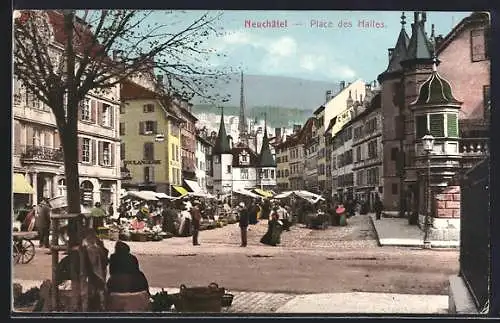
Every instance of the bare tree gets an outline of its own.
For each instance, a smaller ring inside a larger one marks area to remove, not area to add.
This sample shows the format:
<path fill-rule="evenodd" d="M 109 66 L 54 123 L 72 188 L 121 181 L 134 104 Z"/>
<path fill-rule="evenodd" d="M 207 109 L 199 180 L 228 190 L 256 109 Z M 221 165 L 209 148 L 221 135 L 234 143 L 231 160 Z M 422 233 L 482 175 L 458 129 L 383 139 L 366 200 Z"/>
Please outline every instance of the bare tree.
<path fill-rule="evenodd" d="M 209 95 L 207 89 L 211 88 L 216 80 L 227 75 L 229 71 L 210 68 L 208 62 L 211 56 L 222 55 L 206 45 L 208 39 L 218 33 L 215 24 L 220 15 L 203 14 L 197 18 L 181 18 L 189 14 L 175 11 L 168 12 L 123 10 L 104 10 L 86 11 L 63 10 L 41 11 L 26 10 L 15 12 L 14 31 L 14 73 L 20 83 L 39 100 L 49 106 L 55 117 L 64 155 L 64 168 L 66 177 L 68 208 L 68 213 L 80 213 L 80 196 L 78 170 L 78 108 L 89 92 L 110 91 L 123 81 L 139 74 L 158 73 L 163 75 L 166 85 L 163 98 L 180 97 L 188 101 L 195 96 L 219 101 L 223 98 Z M 79 245 L 81 240 L 77 235 L 75 221 L 71 220 L 68 227 L 70 248 Z M 73 274 L 73 285 L 78 280 Z"/>

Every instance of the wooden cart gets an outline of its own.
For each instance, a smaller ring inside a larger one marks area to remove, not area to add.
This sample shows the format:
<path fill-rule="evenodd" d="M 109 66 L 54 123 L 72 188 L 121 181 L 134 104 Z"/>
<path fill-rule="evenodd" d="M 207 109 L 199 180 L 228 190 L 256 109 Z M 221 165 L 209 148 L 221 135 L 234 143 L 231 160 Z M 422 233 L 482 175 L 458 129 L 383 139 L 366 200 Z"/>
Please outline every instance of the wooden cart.
<path fill-rule="evenodd" d="M 35 254 L 35 245 L 31 240 L 37 238 L 37 232 L 29 231 L 16 231 L 12 233 L 13 241 L 13 258 L 14 264 L 26 264 L 30 262 L 34 258 Z"/>

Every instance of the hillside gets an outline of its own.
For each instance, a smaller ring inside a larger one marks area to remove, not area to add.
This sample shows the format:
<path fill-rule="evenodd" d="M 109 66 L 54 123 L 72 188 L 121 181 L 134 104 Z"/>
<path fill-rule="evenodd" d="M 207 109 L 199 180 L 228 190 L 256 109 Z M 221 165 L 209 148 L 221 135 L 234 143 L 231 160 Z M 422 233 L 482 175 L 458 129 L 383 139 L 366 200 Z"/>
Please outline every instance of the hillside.
<path fill-rule="evenodd" d="M 294 124 L 303 124 L 312 114 L 313 110 L 305 110 L 297 108 L 292 108 L 277 106 L 259 106 L 251 108 L 247 108 L 246 113 L 249 120 L 253 119 L 264 120 L 264 114 L 267 113 L 267 121 L 269 126 L 273 128 L 280 127 L 290 127 Z M 214 105 L 200 104 L 198 105 L 194 105 L 192 110 L 195 115 L 204 114 L 220 114 L 220 110 Z M 227 116 L 239 116 L 239 106 L 228 106 L 224 108 L 224 114 Z"/>
<path fill-rule="evenodd" d="M 245 75 L 244 80 L 245 102 L 247 107 L 269 107 L 292 108 L 298 110 L 314 110 L 324 103 L 325 99 L 325 92 L 330 89 L 334 93 L 338 92 L 339 82 L 327 82 L 277 76 L 251 75 Z M 222 80 L 215 84 L 212 93 L 230 94 L 230 101 L 223 105 L 230 107 L 236 107 L 240 105 L 240 75 L 231 75 L 228 83 Z M 201 100 L 194 99 L 193 104 L 207 104 Z"/>

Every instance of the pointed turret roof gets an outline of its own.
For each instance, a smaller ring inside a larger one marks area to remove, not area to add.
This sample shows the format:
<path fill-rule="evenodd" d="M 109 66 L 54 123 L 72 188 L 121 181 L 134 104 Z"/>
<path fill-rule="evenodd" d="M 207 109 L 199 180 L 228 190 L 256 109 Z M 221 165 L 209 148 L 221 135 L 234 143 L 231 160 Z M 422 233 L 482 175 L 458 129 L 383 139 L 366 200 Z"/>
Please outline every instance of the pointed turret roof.
<path fill-rule="evenodd" d="M 438 104 L 461 104 L 453 95 L 450 83 L 445 79 L 438 74 L 437 69 L 436 63 L 436 59 L 434 57 L 433 71 L 431 75 L 422 85 L 420 89 L 418 99 L 412 104 L 415 105 Z"/>
<path fill-rule="evenodd" d="M 410 38 L 406 32 L 405 28 L 406 20 L 405 22 L 406 17 L 403 11 L 401 18 L 401 29 L 398 37 L 391 57 L 387 68 L 385 73 L 397 72 L 402 70 L 402 66 L 399 64 L 406 58 L 408 47 L 410 42 Z"/>
<path fill-rule="evenodd" d="M 231 150 L 229 142 L 229 139 L 226 130 L 224 120 L 223 108 L 221 108 L 221 117 L 220 126 L 217 138 L 216 139 L 214 147 L 213 152 L 216 155 L 227 154 L 231 154 Z"/>
<path fill-rule="evenodd" d="M 259 167 L 276 167 L 276 162 L 271 152 L 267 132 L 267 122 L 265 122 L 264 133 L 261 150 L 259 157 Z"/>
<path fill-rule="evenodd" d="M 412 25 L 412 35 L 409 42 L 406 58 L 401 62 L 403 65 L 408 62 L 412 62 L 417 61 L 424 62 L 426 61 L 430 63 L 433 59 L 433 47 L 427 36 L 425 32 L 425 24 L 426 18 L 425 13 L 415 12 L 415 17 L 414 22 Z M 420 14 L 422 14 L 422 18 L 420 20 Z"/>

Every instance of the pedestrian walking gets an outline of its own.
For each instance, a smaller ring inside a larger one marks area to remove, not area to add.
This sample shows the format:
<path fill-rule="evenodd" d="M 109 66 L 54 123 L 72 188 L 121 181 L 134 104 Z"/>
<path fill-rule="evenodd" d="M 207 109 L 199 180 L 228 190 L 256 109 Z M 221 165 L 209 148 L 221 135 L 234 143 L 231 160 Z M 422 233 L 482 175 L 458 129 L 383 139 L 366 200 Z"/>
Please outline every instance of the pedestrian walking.
<path fill-rule="evenodd" d="M 49 242 L 50 224 L 50 208 L 47 200 L 43 200 L 40 204 L 39 212 L 38 217 L 38 223 L 37 228 L 38 226 L 39 240 L 39 247 L 49 248 L 50 246 Z"/>
<path fill-rule="evenodd" d="M 241 235 L 241 243 L 240 247 L 246 247 L 247 245 L 247 231 L 249 223 L 249 211 L 245 206 L 244 202 L 240 202 L 239 205 L 239 224 Z"/>
<path fill-rule="evenodd" d="M 381 214 L 383 210 L 383 204 L 378 194 L 375 196 L 374 209 L 376 213 L 376 220 L 380 220 L 381 218 Z"/>
<path fill-rule="evenodd" d="M 198 237 L 200 227 L 201 217 L 201 212 L 199 208 L 199 201 L 195 200 L 192 207 L 190 211 L 192 220 L 192 238 L 193 246 L 199 246 Z"/>

